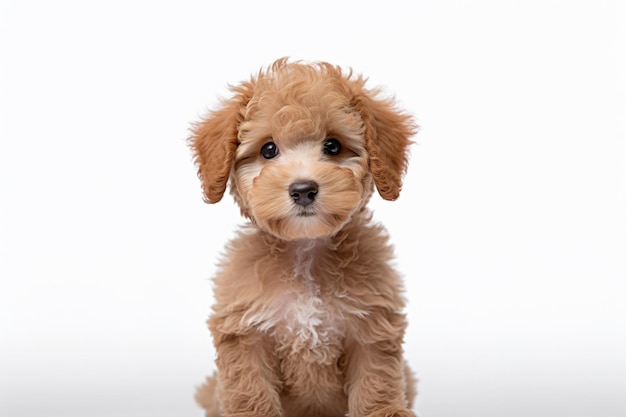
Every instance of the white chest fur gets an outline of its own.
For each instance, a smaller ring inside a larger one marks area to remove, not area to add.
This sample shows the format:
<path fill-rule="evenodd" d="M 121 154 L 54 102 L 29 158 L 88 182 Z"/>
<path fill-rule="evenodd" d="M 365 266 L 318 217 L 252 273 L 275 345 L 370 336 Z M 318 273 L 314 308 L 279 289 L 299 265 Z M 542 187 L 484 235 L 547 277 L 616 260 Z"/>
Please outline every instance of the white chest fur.
<path fill-rule="evenodd" d="M 313 266 L 319 253 L 321 242 L 313 240 L 297 243 L 293 250 L 291 274 L 284 287 L 273 296 L 270 302 L 247 317 L 246 325 L 256 327 L 258 331 L 265 332 L 275 340 L 277 353 L 281 355 L 297 355 L 306 360 L 318 363 L 331 363 L 337 359 L 345 332 L 347 309 L 341 299 L 321 290 L 321 282 L 325 277 L 315 276 Z"/>

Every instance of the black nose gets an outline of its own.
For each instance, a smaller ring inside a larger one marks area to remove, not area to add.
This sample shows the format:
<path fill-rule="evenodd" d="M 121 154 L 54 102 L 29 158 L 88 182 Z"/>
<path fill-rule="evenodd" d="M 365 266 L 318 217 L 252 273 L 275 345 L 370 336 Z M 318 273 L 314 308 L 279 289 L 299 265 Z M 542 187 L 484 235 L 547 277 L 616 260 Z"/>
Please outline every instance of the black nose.
<path fill-rule="evenodd" d="M 318 184 L 313 181 L 307 181 L 303 182 L 297 182 L 290 185 L 288 190 L 291 197 L 296 204 L 303 206 L 307 206 L 313 203 L 318 192 Z"/>

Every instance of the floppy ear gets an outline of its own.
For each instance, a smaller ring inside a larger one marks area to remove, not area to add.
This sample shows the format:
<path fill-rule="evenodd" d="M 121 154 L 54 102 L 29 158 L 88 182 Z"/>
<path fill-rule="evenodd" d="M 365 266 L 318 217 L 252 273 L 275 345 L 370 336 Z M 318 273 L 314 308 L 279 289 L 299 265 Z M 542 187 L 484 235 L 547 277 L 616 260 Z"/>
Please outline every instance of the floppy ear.
<path fill-rule="evenodd" d="M 377 97 L 378 90 L 369 91 L 363 88 L 365 81 L 360 78 L 356 81 L 360 90 L 355 97 L 355 108 L 359 112 L 364 123 L 366 148 L 369 155 L 369 166 L 379 193 L 385 200 L 394 200 L 398 198 L 402 185 L 402 179 L 406 171 L 408 163 L 408 147 L 411 143 L 410 138 L 417 133 L 418 127 L 410 116 L 397 109 L 395 103 L 392 99 L 381 99 Z"/>
<path fill-rule="evenodd" d="M 194 159 L 198 169 L 198 176 L 202 183 L 205 203 L 216 203 L 220 201 L 225 191 L 238 142 L 238 126 L 242 122 L 245 108 L 251 96 L 252 83 L 244 83 L 237 87 L 230 87 L 234 94 L 232 98 L 224 102 L 220 109 L 210 112 L 206 118 L 193 125 L 192 133 L 189 142 L 194 154 Z"/>

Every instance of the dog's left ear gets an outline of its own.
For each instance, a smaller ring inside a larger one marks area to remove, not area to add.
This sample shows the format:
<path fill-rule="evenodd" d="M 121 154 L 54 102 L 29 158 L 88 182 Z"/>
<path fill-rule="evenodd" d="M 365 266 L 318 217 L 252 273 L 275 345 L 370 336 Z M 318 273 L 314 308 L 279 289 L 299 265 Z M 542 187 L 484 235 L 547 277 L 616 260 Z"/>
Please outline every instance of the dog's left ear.
<path fill-rule="evenodd" d="M 412 143 L 410 138 L 417 133 L 418 127 L 410 116 L 397 109 L 395 102 L 391 99 L 384 99 L 378 98 L 378 90 L 366 90 L 363 86 L 364 80 L 358 78 L 357 83 L 359 87 L 354 99 L 354 106 L 360 114 L 365 126 L 365 138 L 366 146 L 369 156 L 369 166 L 379 193 L 385 200 L 394 200 L 398 198 L 402 185 L 402 179 L 407 170 L 408 160 L 408 146 Z"/>
<path fill-rule="evenodd" d="M 242 84 L 236 87 L 230 87 L 235 96 L 223 103 L 221 108 L 212 112 L 204 119 L 193 126 L 192 134 L 188 142 L 194 153 L 195 162 L 198 167 L 198 176 L 202 183 L 205 203 L 216 203 L 220 201 L 225 191 L 238 142 L 238 128 L 243 119 L 245 108 L 251 96 L 253 86 L 251 82 Z"/>

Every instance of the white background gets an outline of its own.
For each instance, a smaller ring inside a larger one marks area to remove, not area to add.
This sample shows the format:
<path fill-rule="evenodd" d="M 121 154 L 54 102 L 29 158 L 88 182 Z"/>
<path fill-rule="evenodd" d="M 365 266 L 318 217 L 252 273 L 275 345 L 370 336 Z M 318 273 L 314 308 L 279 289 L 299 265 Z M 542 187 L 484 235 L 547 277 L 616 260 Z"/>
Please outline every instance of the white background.
<path fill-rule="evenodd" d="M 621 1 L 336 1 L 332 2 L 104 1 L 2 1 L 0 11 L 0 416 L 202 416 L 192 399 L 193 390 L 212 369 L 213 350 L 204 322 L 211 304 L 210 277 L 221 249 L 241 219 L 229 197 L 214 207 L 204 204 L 186 141 L 190 124 L 215 105 L 229 83 L 237 83 L 280 57 L 330 61 L 369 76 L 371 86 L 383 85 L 421 125 L 401 198 L 395 202 L 371 201 L 377 218 L 387 225 L 397 249 L 398 267 L 406 277 L 410 327 L 406 340 L 406 352 L 421 381 L 416 409 L 421 417 L 481 416 L 596 417 L 626 415 L 626 324 L 624 319 L 626 254 L 626 9 Z"/>

